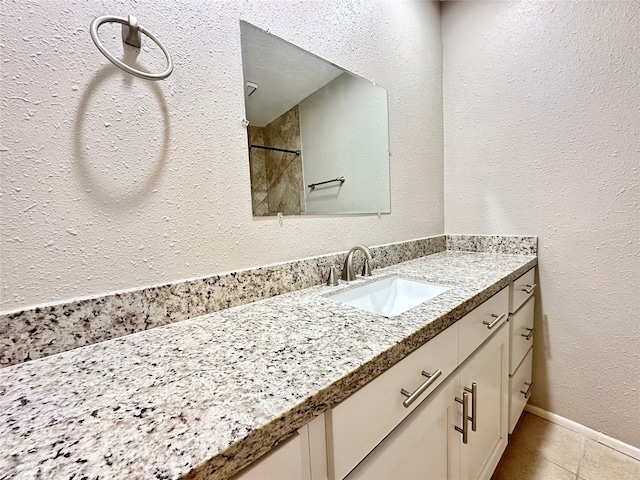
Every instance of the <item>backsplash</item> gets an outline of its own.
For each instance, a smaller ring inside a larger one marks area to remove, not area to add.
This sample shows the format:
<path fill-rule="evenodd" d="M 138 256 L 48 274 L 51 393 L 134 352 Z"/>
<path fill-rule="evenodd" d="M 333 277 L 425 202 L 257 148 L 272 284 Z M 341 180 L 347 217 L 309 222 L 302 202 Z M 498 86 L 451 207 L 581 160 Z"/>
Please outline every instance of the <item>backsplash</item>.
<path fill-rule="evenodd" d="M 481 253 L 494 253 L 505 254 L 528 255 L 537 255 L 537 237 L 533 236 L 496 236 L 474 235 L 446 235 L 446 246 L 447 250 L 458 251 L 465 251 Z"/>
<path fill-rule="evenodd" d="M 320 284 L 326 280 L 328 267 L 319 267 L 318 263 L 329 263 L 341 272 L 345 252 L 333 254 L 223 274 L 100 297 L 50 305 L 0 315 L 0 365 L 8 366 L 152 328 Z M 441 235 L 427 238 L 373 247 L 374 268 L 380 268 L 446 250 L 445 237 Z"/>
<path fill-rule="evenodd" d="M 327 279 L 328 267 L 319 267 L 320 262 L 334 265 L 340 273 L 346 252 L 333 254 L 212 276 L 94 298 L 50 305 L 0 315 L 0 366 L 8 366 L 194 317 L 321 284 Z M 527 255 L 537 255 L 537 237 L 504 236 L 441 235 L 420 239 L 373 247 L 374 268 L 381 268 L 446 250 Z M 356 272 L 363 266 L 359 254 L 356 259 Z"/>

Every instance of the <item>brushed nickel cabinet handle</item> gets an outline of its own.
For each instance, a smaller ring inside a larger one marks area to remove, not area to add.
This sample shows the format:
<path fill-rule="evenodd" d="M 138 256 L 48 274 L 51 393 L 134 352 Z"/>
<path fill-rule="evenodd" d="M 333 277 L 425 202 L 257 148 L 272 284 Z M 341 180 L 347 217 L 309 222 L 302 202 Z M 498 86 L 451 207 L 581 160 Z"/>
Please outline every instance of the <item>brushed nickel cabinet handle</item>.
<path fill-rule="evenodd" d="M 472 421 L 472 431 L 476 432 L 477 428 L 477 384 L 473 381 L 471 388 L 464 387 L 464 391 L 470 393 L 472 398 L 471 403 L 471 415 L 468 419 Z"/>
<path fill-rule="evenodd" d="M 531 381 L 531 383 L 527 382 L 524 382 L 528 387 L 526 391 L 521 390 L 520 393 L 524 394 L 524 398 L 527 399 L 528 399 L 531 393 L 533 384 Z"/>
<path fill-rule="evenodd" d="M 537 285 L 537 284 L 533 283 L 535 284 L 529 284 L 525 285 L 525 288 L 520 289 L 528 294 L 532 293 Z"/>
<path fill-rule="evenodd" d="M 462 399 L 455 397 L 455 401 L 462 404 L 463 409 L 462 416 L 462 427 L 455 426 L 455 430 L 462 434 L 463 444 L 468 444 L 468 418 L 469 420 L 468 413 L 468 396 L 469 394 L 465 391 Z"/>
<path fill-rule="evenodd" d="M 487 326 L 488 330 L 494 328 L 497 323 L 498 323 L 506 317 L 506 313 L 503 313 L 499 315 L 495 314 L 491 315 L 496 319 L 491 322 L 487 321 L 483 321 L 483 324 Z"/>
<path fill-rule="evenodd" d="M 528 334 L 521 334 L 521 336 L 525 338 L 527 341 L 531 340 L 532 337 L 535 329 L 533 328 L 526 327 L 525 329 L 529 331 Z"/>
<path fill-rule="evenodd" d="M 423 393 L 431 386 L 442 373 L 442 371 L 438 369 L 432 374 L 427 373 L 423 371 L 422 374 L 424 376 L 428 379 L 423 383 L 412 393 L 409 392 L 402 388 L 400 393 L 408 398 L 403 402 L 403 406 L 407 408 Z"/>

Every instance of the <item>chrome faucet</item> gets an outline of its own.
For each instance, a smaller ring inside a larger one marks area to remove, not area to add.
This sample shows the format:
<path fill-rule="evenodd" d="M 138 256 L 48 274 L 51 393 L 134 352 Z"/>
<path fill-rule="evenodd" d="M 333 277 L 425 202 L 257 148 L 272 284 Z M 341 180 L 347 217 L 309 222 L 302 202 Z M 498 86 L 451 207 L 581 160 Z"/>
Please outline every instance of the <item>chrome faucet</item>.
<path fill-rule="evenodd" d="M 356 277 L 353 265 L 353 256 L 356 251 L 361 251 L 365 256 L 365 261 L 362 272 L 363 276 L 371 276 L 371 268 L 372 254 L 369 248 L 363 245 L 356 245 L 348 251 L 342 272 L 341 279 L 347 281 L 353 281 Z"/>

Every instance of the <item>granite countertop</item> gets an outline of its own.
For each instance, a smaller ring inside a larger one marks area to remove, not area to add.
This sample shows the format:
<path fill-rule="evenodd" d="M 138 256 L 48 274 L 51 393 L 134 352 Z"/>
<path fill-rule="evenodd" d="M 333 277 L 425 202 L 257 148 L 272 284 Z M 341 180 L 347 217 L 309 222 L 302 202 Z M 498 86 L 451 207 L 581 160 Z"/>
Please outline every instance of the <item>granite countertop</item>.
<path fill-rule="evenodd" d="M 0 370 L 0 478 L 159 478 L 227 478 L 318 415 L 339 402 L 459 319 L 538 262 L 535 256 L 504 255 L 445 251 L 375 271 L 373 277 L 334 287 L 318 286 L 9 367 Z M 332 301 L 326 296 L 392 273 L 452 287 L 449 291 L 394 318 L 387 318 Z"/>

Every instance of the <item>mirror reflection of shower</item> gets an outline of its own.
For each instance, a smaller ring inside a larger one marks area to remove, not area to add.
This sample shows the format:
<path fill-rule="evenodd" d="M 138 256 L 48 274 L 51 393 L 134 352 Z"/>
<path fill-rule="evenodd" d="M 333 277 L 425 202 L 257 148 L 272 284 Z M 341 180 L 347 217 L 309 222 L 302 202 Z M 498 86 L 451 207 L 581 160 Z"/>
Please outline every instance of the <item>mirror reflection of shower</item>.
<path fill-rule="evenodd" d="M 245 105 L 246 110 L 253 216 L 277 215 L 390 213 L 389 150 L 387 93 L 385 89 L 350 73 L 320 58 L 245 22 L 240 22 L 243 61 Z"/>
<path fill-rule="evenodd" d="M 249 153 L 252 187 L 252 200 L 253 214 L 257 216 L 282 214 L 287 215 L 298 215 L 302 213 L 304 200 L 300 194 L 303 188 L 302 158 L 300 154 L 300 133 L 299 110 L 297 105 L 263 127 L 249 125 L 248 130 Z"/>

